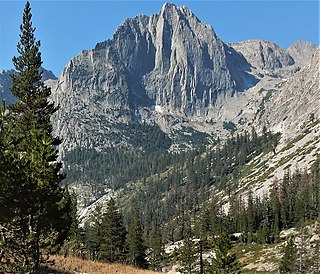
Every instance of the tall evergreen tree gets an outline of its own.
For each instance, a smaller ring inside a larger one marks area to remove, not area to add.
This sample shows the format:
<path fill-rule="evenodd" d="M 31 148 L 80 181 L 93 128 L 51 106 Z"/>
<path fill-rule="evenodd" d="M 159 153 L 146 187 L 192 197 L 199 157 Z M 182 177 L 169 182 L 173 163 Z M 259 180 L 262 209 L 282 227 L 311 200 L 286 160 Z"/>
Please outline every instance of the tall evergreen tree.
<path fill-rule="evenodd" d="M 98 256 L 100 260 L 108 262 L 125 262 L 125 248 L 126 234 L 126 230 L 123 224 L 123 217 L 119 212 L 116 206 L 114 199 L 111 198 L 107 206 L 107 211 L 102 215 L 101 226 L 101 230 L 100 249 L 98 253 Z"/>
<path fill-rule="evenodd" d="M 0 207 L 9 214 L 0 215 L 0 221 L 7 231 L 4 236 L 4 244 L 9 255 L 15 258 L 15 264 L 24 270 L 37 269 L 42 259 L 41 255 L 44 251 L 49 252 L 52 248 L 61 243 L 67 236 L 70 222 L 69 205 L 66 201 L 65 191 L 59 186 L 64 177 L 60 172 L 62 164 L 57 161 L 57 151 L 56 146 L 60 141 L 52 135 L 51 115 L 57 110 L 49 100 L 51 91 L 41 80 L 40 68 L 42 63 L 39 49 L 40 43 L 34 36 L 35 29 L 32 25 L 31 5 L 27 2 L 24 9 L 20 38 L 17 48 L 19 56 L 13 58 L 13 63 L 18 73 L 12 76 L 12 93 L 19 101 L 9 107 L 10 113 L 7 124 L 4 153 L 7 154 L 5 158 L 10 168 L 2 171 L 1 175 L 0 194 L 1 192 Z"/>
<path fill-rule="evenodd" d="M 177 250 L 176 250 L 178 257 L 179 262 L 181 266 L 179 270 L 185 273 L 192 274 L 193 270 L 196 266 L 197 262 L 197 249 L 194 242 L 193 241 L 194 236 L 190 226 L 188 226 L 184 240 L 183 245 Z"/>
<path fill-rule="evenodd" d="M 290 237 L 287 242 L 285 246 L 283 247 L 282 252 L 283 256 L 282 257 L 279 265 L 279 269 L 280 273 L 296 273 L 296 266 L 297 250 L 296 246 L 294 242 L 294 237 Z"/>
<path fill-rule="evenodd" d="M 56 146 L 59 140 L 52 138 L 52 126 L 50 120 L 52 114 L 56 112 L 57 108 L 55 108 L 53 103 L 48 101 L 51 94 L 51 89 L 45 85 L 41 80 L 42 74 L 40 70 L 42 63 L 41 54 L 39 50 L 40 45 L 40 41 L 36 41 L 34 34 L 35 30 L 32 25 L 32 17 L 30 3 L 27 1 L 23 15 L 23 22 L 20 28 L 21 32 L 20 36 L 20 40 L 17 45 L 18 57 L 13 57 L 13 63 L 18 73 L 10 76 L 12 77 L 12 86 L 11 90 L 13 95 L 20 100 L 17 103 L 11 106 L 12 111 L 16 114 L 15 124 L 16 134 L 19 134 L 19 138 L 26 138 L 29 142 L 31 139 L 30 132 L 34 126 L 45 131 L 41 135 L 48 134 L 54 142 Z M 20 143 L 20 149 L 24 150 L 27 144 Z"/>
<path fill-rule="evenodd" d="M 128 251 L 127 258 L 129 264 L 136 266 L 140 268 L 146 268 L 147 265 L 145 249 L 143 238 L 143 232 L 141 226 L 138 210 L 134 207 L 132 214 L 130 223 L 128 228 L 127 247 Z"/>
<path fill-rule="evenodd" d="M 150 264 L 152 268 L 158 271 L 162 270 L 161 269 L 162 262 L 164 258 L 164 252 L 161 233 L 160 228 L 157 221 L 155 221 L 152 225 L 150 235 L 150 247 L 151 253 L 150 260 Z"/>
<path fill-rule="evenodd" d="M 102 221 L 101 219 L 102 211 L 101 206 L 96 206 L 94 211 L 92 215 L 89 220 L 85 223 L 85 245 L 89 252 L 89 258 L 92 260 L 97 260 L 98 258 L 98 252 L 100 251 L 101 247 L 101 237 L 102 239 L 101 226 Z"/>
<path fill-rule="evenodd" d="M 66 203 L 65 207 L 70 209 L 70 211 L 66 212 L 65 219 L 66 217 L 69 222 L 69 227 L 67 239 L 65 241 L 59 253 L 63 252 L 65 256 L 79 256 L 84 245 L 81 233 L 81 229 L 79 226 L 79 222 L 77 218 L 77 202 L 76 195 L 73 193 L 70 194 L 67 187 L 66 186 L 65 193 L 65 197 L 66 197 L 64 202 Z"/>
<path fill-rule="evenodd" d="M 236 274 L 241 273 L 240 267 L 241 267 L 236 257 L 236 254 L 232 253 L 230 255 L 231 244 L 229 238 L 226 233 L 222 233 L 217 239 L 215 245 L 214 252 L 215 250 L 215 258 L 212 259 L 212 264 L 210 268 L 209 266 L 209 270 L 208 273 L 213 274 Z"/>

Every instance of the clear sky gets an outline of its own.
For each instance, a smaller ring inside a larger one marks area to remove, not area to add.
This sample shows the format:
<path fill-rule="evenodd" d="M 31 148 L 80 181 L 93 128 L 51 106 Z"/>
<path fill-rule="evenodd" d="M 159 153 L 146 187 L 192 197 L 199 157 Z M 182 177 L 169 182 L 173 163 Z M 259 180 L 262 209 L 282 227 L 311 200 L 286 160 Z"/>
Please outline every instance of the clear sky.
<path fill-rule="evenodd" d="M 42 1 L 30 0 L 33 17 L 33 24 L 36 28 L 36 38 L 41 40 L 41 50 L 45 68 L 50 69 L 58 76 L 69 60 L 84 49 L 92 49 L 97 43 L 111 38 L 117 26 L 127 18 L 140 14 L 150 15 L 159 12 L 165 1 L 150 0 L 146 1 L 54 1 Z M 272 41 L 285 48 L 299 39 L 319 45 L 319 0 L 289 1 L 243 1 L 239 0 L 235 1 L 196 0 L 180 1 L 168 1 L 180 5 L 184 5 L 190 8 L 200 20 L 211 25 L 222 40 L 228 42 L 236 42 L 251 39 L 262 39 Z M 13 68 L 12 57 L 17 54 L 16 45 L 19 39 L 20 26 L 25 1 L 6 1 L 0 0 L 0 69 L 6 69 Z"/>

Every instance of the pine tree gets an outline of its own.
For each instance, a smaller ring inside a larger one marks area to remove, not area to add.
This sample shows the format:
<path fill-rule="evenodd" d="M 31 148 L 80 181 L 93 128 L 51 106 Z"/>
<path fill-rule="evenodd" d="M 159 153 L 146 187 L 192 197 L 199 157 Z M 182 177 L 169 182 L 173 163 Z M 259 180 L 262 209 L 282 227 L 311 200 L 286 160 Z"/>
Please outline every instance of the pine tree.
<path fill-rule="evenodd" d="M 194 242 L 193 241 L 193 233 L 190 226 L 189 228 L 188 226 L 184 240 L 183 245 L 177 250 L 176 251 L 179 262 L 181 266 L 179 270 L 185 273 L 191 274 L 196 265 L 197 257 L 197 249 Z"/>
<path fill-rule="evenodd" d="M 15 267 L 25 270 L 38 269 L 43 251 L 52 252 L 67 237 L 70 221 L 69 210 L 65 191 L 59 186 L 64 177 L 60 172 L 62 165 L 57 159 L 57 151 L 56 146 L 60 141 L 52 136 L 52 126 L 50 122 L 51 115 L 57 110 L 53 104 L 49 102 L 50 88 L 46 87 L 41 80 L 40 67 L 42 63 L 39 50 L 40 42 L 35 39 L 31 19 L 32 17 L 30 4 L 27 2 L 24 10 L 20 38 L 17 48 L 20 55 L 12 60 L 17 71 L 17 75 L 12 75 L 12 93 L 20 100 L 9 108 L 9 116 L 5 125 L 5 135 L 4 163 L 9 164 L 10 168 L 1 171 L 1 177 L 0 192 L 2 193 L 0 201 L 0 208 L 4 208 L 8 214 L 1 215 L 0 221 L 6 229 L 4 240 L 7 252 L 15 259 Z"/>
<path fill-rule="evenodd" d="M 89 258 L 92 260 L 97 260 L 98 258 L 98 252 L 100 251 L 101 247 L 101 237 L 102 239 L 101 226 L 102 221 L 101 218 L 102 214 L 102 210 L 101 206 L 96 206 L 94 211 L 91 217 L 85 224 L 85 245 L 87 249 L 89 252 Z"/>
<path fill-rule="evenodd" d="M 195 233 L 196 238 L 200 240 L 196 244 L 199 261 L 199 274 L 203 274 L 205 270 L 205 262 L 203 254 L 205 250 L 211 247 L 212 242 L 209 236 L 213 231 L 212 229 L 213 225 L 211 222 L 211 218 L 212 218 L 211 214 L 215 212 L 210 212 L 208 208 L 203 208 L 199 215 L 194 227 Z"/>
<path fill-rule="evenodd" d="M 41 80 L 42 74 L 40 70 L 42 64 L 41 55 L 39 49 L 40 45 L 40 41 L 36 41 L 34 34 L 35 30 L 32 25 L 32 17 L 30 4 L 27 1 L 23 15 L 23 22 L 20 28 L 21 32 L 20 36 L 20 40 L 17 46 L 18 53 L 21 54 L 17 57 L 13 57 L 13 63 L 18 73 L 10 76 L 12 77 L 12 86 L 11 90 L 13 95 L 20 100 L 15 104 L 10 106 L 11 109 L 17 116 L 15 120 L 16 128 L 16 134 L 21 138 L 26 138 L 29 142 L 31 139 L 30 132 L 34 126 L 38 129 L 42 129 L 47 134 L 51 137 L 56 146 L 60 140 L 52 138 L 52 127 L 50 120 L 51 115 L 55 113 L 57 109 L 52 102 L 49 102 L 49 98 L 51 94 L 51 89 L 45 85 Z M 24 150 L 23 144 L 21 144 L 20 149 Z"/>
<path fill-rule="evenodd" d="M 153 269 L 161 272 L 161 268 L 162 262 L 164 258 L 164 253 L 162 241 L 162 236 L 160 230 L 160 226 L 159 226 L 157 221 L 155 221 L 152 225 L 150 235 L 150 247 L 151 251 L 150 258 L 150 264 Z"/>
<path fill-rule="evenodd" d="M 241 273 L 240 267 L 241 267 L 236 257 L 236 254 L 232 253 L 230 255 L 231 244 L 229 238 L 226 233 L 222 233 L 216 240 L 214 251 L 215 251 L 215 258 L 212 259 L 212 264 L 209 268 L 209 269 L 208 273 L 213 274 L 236 274 Z"/>
<path fill-rule="evenodd" d="M 119 262 L 123 263 L 125 260 L 125 252 L 126 230 L 123 224 L 123 217 L 119 212 L 116 206 L 114 199 L 111 198 L 107 206 L 107 211 L 102 215 L 101 224 L 101 230 L 100 249 L 98 252 L 98 258 L 103 261 L 110 262 Z"/>
<path fill-rule="evenodd" d="M 65 198 L 66 196 L 65 203 L 66 203 L 65 208 L 71 209 L 69 210 L 71 211 L 67 212 L 66 211 L 65 217 L 69 221 L 67 237 L 60 251 L 61 254 L 61 252 L 66 256 L 79 256 L 81 252 L 81 248 L 82 248 L 84 244 L 83 241 L 81 234 L 81 229 L 79 226 L 79 222 L 77 218 L 77 201 L 76 196 L 74 193 L 70 194 L 68 190 L 68 187 L 66 185 L 65 192 Z"/>
<path fill-rule="evenodd" d="M 128 252 L 127 257 L 129 264 L 136 266 L 140 268 L 146 268 L 147 265 L 145 249 L 143 238 L 143 234 L 142 230 L 139 216 L 138 211 L 136 208 L 134 208 L 131 217 L 131 219 L 128 230 L 127 245 Z"/>
<path fill-rule="evenodd" d="M 296 273 L 296 263 L 297 253 L 297 249 L 294 242 L 294 237 L 290 237 L 287 242 L 285 246 L 283 247 L 282 252 L 283 255 L 280 262 L 279 269 L 280 273 Z"/>

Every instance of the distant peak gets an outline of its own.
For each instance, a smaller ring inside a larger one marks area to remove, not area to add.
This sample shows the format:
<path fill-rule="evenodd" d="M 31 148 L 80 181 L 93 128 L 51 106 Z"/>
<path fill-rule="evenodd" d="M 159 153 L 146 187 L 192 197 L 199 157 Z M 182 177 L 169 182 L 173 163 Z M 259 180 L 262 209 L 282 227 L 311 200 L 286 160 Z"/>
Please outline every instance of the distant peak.
<path fill-rule="evenodd" d="M 316 48 L 317 46 L 312 43 L 308 41 L 305 41 L 299 40 L 297 41 L 291 45 L 290 44 L 289 48 L 292 47 L 305 47 Z"/>
<path fill-rule="evenodd" d="M 172 9 L 177 9 L 178 8 L 175 4 L 171 3 L 165 3 L 162 8 L 162 11 Z"/>
<path fill-rule="evenodd" d="M 172 13 L 174 12 L 179 14 L 183 14 L 187 16 L 194 16 L 194 15 L 190 9 L 185 6 L 176 6 L 175 4 L 171 3 L 165 3 L 162 8 L 161 11 L 161 13 Z"/>

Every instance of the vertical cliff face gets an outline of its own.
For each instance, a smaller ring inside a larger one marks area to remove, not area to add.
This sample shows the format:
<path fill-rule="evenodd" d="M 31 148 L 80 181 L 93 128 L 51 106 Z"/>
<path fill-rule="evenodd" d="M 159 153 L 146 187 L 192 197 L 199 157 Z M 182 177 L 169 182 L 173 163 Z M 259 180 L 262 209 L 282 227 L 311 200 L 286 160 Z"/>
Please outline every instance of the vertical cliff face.
<path fill-rule="evenodd" d="M 153 44 L 155 48 L 155 61 L 153 70 L 143 76 L 143 81 L 145 84 L 146 92 L 155 104 L 160 106 L 169 112 L 176 112 L 183 115 L 204 115 L 205 110 L 215 105 L 217 96 L 232 92 L 237 87 L 232 81 L 232 76 L 227 65 L 226 54 L 223 43 L 219 40 L 211 27 L 202 23 L 186 8 L 167 4 L 163 8 L 159 15 L 152 17 L 149 32 L 155 34 L 153 38 Z"/>
<path fill-rule="evenodd" d="M 294 60 L 296 65 L 300 66 L 301 67 L 307 64 L 310 60 L 317 49 L 317 46 L 309 42 L 303 41 L 297 41 L 297 42 L 293 44 L 287 48 L 287 53 L 291 55 Z"/>

